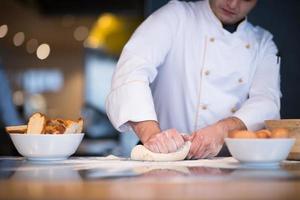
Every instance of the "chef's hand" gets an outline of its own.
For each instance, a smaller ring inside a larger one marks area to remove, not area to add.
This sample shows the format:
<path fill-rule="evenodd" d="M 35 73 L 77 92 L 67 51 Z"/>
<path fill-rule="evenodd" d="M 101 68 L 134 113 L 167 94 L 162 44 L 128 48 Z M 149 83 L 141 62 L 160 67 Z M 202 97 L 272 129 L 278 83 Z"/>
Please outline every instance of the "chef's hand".
<path fill-rule="evenodd" d="M 139 138 L 146 148 L 153 152 L 158 153 L 169 153 L 174 152 L 178 149 L 183 146 L 184 142 L 184 140 L 183 135 L 182 135 L 175 129 L 171 129 L 163 131 L 159 128 L 159 126 L 158 122 L 151 120 L 147 121 L 134 122 L 130 121 L 129 123 Z"/>
<path fill-rule="evenodd" d="M 191 139 L 192 144 L 188 155 L 188 159 L 195 159 L 206 158 L 216 156 L 221 149 L 224 142 L 225 131 L 224 128 L 217 123 L 217 124 L 212 125 L 204 128 L 197 131 L 192 134 Z"/>
<path fill-rule="evenodd" d="M 144 144 L 145 147 L 151 151 L 157 153 L 169 153 L 177 151 L 177 149 L 181 148 L 184 144 L 184 139 L 182 135 L 175 129 L 169 129 L 162 132 L 152 135 Z"/>
<path fill-rule="evenodd" d="M 199 130 L 193 133 L 190 139 L 192 143 L 188 156 L 188 159 L 193 159 L 208 158 L 213 157 L 217 155 L 221 149 L 223 144 L 224 144 L 224 138 L 227 137 L 228 133 L 232 131 L 239 130 L 243 130 L 247 129 L 245 125 L 239 118 L 235 117 L 231 117 L 224 119 L 214 124 Z"/>

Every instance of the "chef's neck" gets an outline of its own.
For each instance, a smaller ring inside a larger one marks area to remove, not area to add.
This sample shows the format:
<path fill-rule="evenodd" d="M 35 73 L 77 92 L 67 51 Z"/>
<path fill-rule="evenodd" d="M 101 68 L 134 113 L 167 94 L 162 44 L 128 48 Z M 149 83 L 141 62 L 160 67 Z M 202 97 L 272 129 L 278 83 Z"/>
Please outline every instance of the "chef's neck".
<path fill-rule="evenodd" d="M 245 18 L 236 23 L 232 24 L 226 24 L 222 23 L 223 28 L 229 32 L 232 33 L 236 31 L 240 23 L 245 20 Z"/>

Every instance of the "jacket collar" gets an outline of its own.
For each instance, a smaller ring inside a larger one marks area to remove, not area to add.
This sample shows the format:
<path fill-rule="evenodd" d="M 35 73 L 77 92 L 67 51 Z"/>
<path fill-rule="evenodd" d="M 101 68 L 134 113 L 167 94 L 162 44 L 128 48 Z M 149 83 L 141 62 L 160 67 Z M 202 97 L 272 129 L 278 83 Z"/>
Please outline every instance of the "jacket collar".
<path fill-rule="evenodd" d="M 235 34 L 239 34 L 245 31 L 248 25 L 248 22 L 247 17 L 238 25 L 237 30 L 233 33 L 228 32 L 227 30 L 223 28 L 223 26 L 221 22 L 216 16 L 213 12 L 210 5 L 209 0 L 204 0 L 204 14 L 208 20 L 210 24 L 211 24 L 217 28 L 221 33 L 226 35 Z"/>

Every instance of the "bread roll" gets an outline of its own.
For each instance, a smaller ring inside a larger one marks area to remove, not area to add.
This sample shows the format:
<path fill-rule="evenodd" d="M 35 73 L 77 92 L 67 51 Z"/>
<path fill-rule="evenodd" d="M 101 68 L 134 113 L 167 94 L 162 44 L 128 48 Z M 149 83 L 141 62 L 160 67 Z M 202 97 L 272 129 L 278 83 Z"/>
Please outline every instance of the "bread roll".
<path fill-rule="evenodd" d="M 229 137 L 232 138 L 257 138 L 256 134 L 253 132 L 251 131 L 241 130 L 239 131 L 234 131 L 229 133 Z"/>
<path fill-rule="evenodd" d="M 63 134 L 65 131 L 66 130 L 65 123 L 62 119 L 49 119 L 46 124 L 45 131 L 46 134 Z"/>
<path fill-rule="evenodd" d="M 5 128 L 6 132 L 9 133 L 26 133 L 27 129 L 27 125 L 21 125 L 17 126 L 9 126 Z"/>
<path fill-rule="evenodd" d="M 84 124 L 84 122 L 83 118 L 79 118 L 77 122 L 78 124 L 77 134 L 78 133 L 82 133 Z"/>
<path fill-rule="evenodd" d="M 256 132 L 257 139 L 258 138 L 270 138 L 272 134 L 269 130 L 265 129 L 263 129 Z"/>
<path fill-rule="evenodd" d="M 79 128 L 79 126 L 77 122 L 70 120 L 65 121 L 67 122 L 66 125 L 66 129 L 64 133 L 67 134 L 73 133 L 77 133 L 77 131 Z"/>
<path fill-rule="evenodd" d="M 272 134 L 271 137 L 274 138 L 288 138 L 289 136 L 289 131 L 287 129 L 283 128 L 277 128 L 272 130 Z"/>
<path fill-rule="evenodd" d="M 29 119 L 28 125 L 27 128 L 27 134 L 43 134 L 45 130 L 46 121 L 46 117 L 43 114 L 39 113 L 34 113 Z"/>
<path fill-rule="evenodd" d="M 67 134 L 78 133 L 82 133 L 83 125 L 83 119 L 79 117 L 78 121 L 67 120 L 61 119 L 55 119 L 47 120 L 46 129 L 45 133 L 46 132 L 48 134 Z"/>
<path fill-rule="evenodd" d="M 84 121 L 82 117 L 75 121 L 64 119 L 49 119 L 41 113 L 34 113 L 29 119 L 28 125 L 14 126 L 10 126 L 6 127 L 6 131 L 9 133 L 17 133 L 38 134 L 65 134 L 78 133 L 82 133 Z"/>

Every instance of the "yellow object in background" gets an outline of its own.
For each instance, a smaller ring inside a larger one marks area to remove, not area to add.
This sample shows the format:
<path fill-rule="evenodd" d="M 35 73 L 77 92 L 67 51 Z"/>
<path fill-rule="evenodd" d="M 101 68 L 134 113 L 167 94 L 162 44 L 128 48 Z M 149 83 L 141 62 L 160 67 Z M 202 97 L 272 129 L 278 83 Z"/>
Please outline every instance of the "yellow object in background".
<path fill-rule="evenodd" d="M 121 51 L 133 32 L 141 22 L 141 19 L 135 16 L 116 15 L 116 14 L 107 13 L 101 15 L 96 22 L 92 28 L 90 32 L 86 42 L 86 46 L 90 48 L 98 48 L 109 54 L 116 55 L 120 55 Z"/>

